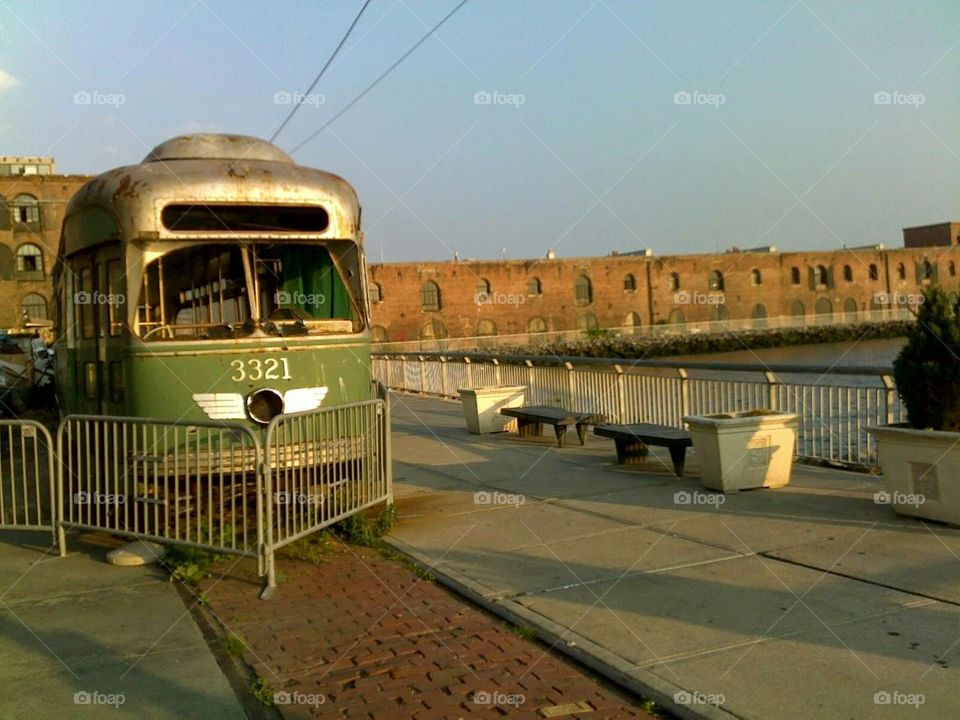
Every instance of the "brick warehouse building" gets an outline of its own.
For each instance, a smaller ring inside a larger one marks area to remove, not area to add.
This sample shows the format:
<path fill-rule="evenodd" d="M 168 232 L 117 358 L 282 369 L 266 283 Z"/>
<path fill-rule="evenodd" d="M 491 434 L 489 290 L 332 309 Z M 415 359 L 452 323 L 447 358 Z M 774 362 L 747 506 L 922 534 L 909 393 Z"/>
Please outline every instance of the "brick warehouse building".
<path fill-rule="evenodd" d="M 886 249 L 880 246 L 811 252 L 735 251 L 725 253 L 657 257 L 646 253 L 590 258 L 490 261 L 458 261 L 378 264 L 370 267 L 374 339 L 393 342 L 435 338 L 503 335 L 733 319 L 796 317 L 799 323 L 817 316 L 819 322 L 882 319 L 885 310 L 901 306 L 925 286 L 937 282 L 951 292 L 960 292 L 960 246 L 955 235 L 949 245 L 942 237 L 945 228 L 960 234 L 960 224 L 946 224 L 904 230 L 905 248 Z M 935 236 L 936 242 L 917 244 Z"/>
<path fill-rule="evenodd" d="M 374 339 L 391 341 L 515 334 L 745 318 L 832 316 L 838 320 L 876 318 L 899 299 L 934 281 L 954 292 L 960 291 L 960 222 L 904 229 L 904 248 L 884 249 L 880 246 L 814 252 L 780 253 L 772 250 L 656 257 L 647 252 L 594 258 L 408 263 L 389 263 L 370 266 Z M 53 158 L 0 156 L 0 328 L 22 328 L 26 322 L 52 319 L 52 275 L 65 208 L 71 196 L 91 176 L 56 174 Z"/>
<path fill-rule="evenodd" d="M 52 276 L 66 204 L 89 176 L 56 176 L 54 158 L 0 156 L 0 328 L 13 329 L 23 328 L 25 323 L 52 320 L 53 315 Z"/>

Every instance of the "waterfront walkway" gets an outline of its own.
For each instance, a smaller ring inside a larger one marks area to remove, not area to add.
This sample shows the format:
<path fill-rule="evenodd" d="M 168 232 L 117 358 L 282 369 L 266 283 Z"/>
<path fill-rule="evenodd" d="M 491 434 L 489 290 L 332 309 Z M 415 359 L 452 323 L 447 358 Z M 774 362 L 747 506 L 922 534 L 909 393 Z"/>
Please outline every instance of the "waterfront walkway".
<path fill-rule="evenodd" d="M 617 466 L 612 442 L 591 436 L 586 447 L 552 448 L 549 438 L 533 442 L 510 435 L 474 436 L 467 434 L 458 402 L 394 394 L 393 415 L 396 496 L 400 522 L 388 538 L 391 544 L 432 568 L 433 574 L 518 624 L 536 627 L 541 637 L 657 701 L 672 712 L 687 716 L 758 718 L 845 717 L 954 717 L 960 714 L 960 531 L 896 517 L 889 507 L 873 501 L 883 484 L 868 475 L 804 466 L 795 467 L 791 487 L 718 496 L 700 489 L 696 453 L 691 451 L 684 479 L 673 478 L 667 453 L 658 448 L 645 466 Z"/>

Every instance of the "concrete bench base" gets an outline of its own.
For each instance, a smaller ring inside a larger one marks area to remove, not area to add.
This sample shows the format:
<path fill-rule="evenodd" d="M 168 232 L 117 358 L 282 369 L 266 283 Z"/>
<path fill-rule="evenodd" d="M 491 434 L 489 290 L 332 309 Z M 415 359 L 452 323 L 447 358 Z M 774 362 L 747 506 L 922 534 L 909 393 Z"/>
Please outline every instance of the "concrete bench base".
<path fill-rule="evenodd" d="M 684 467 L 686 449 L 692 445 L 691 435 L 683 430 L 671 427 L 645 423 L 628 425 L 599 425 L 594 428 L 594 434 L 615 440 L 618 464 L 639 464 L 649 456 L 649 445 L 668 447 L 676 476 L 682 478 Z"/>

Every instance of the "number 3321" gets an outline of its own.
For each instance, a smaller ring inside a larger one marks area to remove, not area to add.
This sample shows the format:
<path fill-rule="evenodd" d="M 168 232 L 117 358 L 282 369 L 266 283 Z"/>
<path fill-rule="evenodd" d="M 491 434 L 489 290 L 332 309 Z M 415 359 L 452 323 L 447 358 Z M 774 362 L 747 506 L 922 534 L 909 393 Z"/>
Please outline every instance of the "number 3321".
<path fill-rule="evenodd" d="M 287 358 L 269 358 L 264 360 L 257 359 L 241 360 L 234 360 L 230 362 L 234 372 L 231 377 L 231 381 L 238 382 L 246 380 L 256 381 L 261 379 L 272 380 L 282 379 L 287 380 L 291 379 Z"/>

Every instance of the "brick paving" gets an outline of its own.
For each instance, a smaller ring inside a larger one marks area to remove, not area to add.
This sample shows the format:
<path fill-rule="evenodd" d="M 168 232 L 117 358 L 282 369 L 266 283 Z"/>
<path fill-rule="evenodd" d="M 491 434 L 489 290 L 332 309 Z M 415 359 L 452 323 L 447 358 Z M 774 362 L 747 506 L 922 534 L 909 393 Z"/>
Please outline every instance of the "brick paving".
<path fill-rule="evenodd" d="M 638 702 L 537 643 L 520 637 L 514 630 L 430 580 L 423 579 L 398 560 L 387 559 L 375 551 L 329 540 L 320 563 L 277 556 L 279 586 L 271 601 L 259 601 L 254 562 L 231 559 L 214 566 L 211 577 L 200 584 L 213 614 L 248 646 L 243 658 L 274 691 L 287 693 L 292 702 L 276 706 L 284 718 L 340 717 L 385 720 L 478 717 L 649 718 Z"/>

